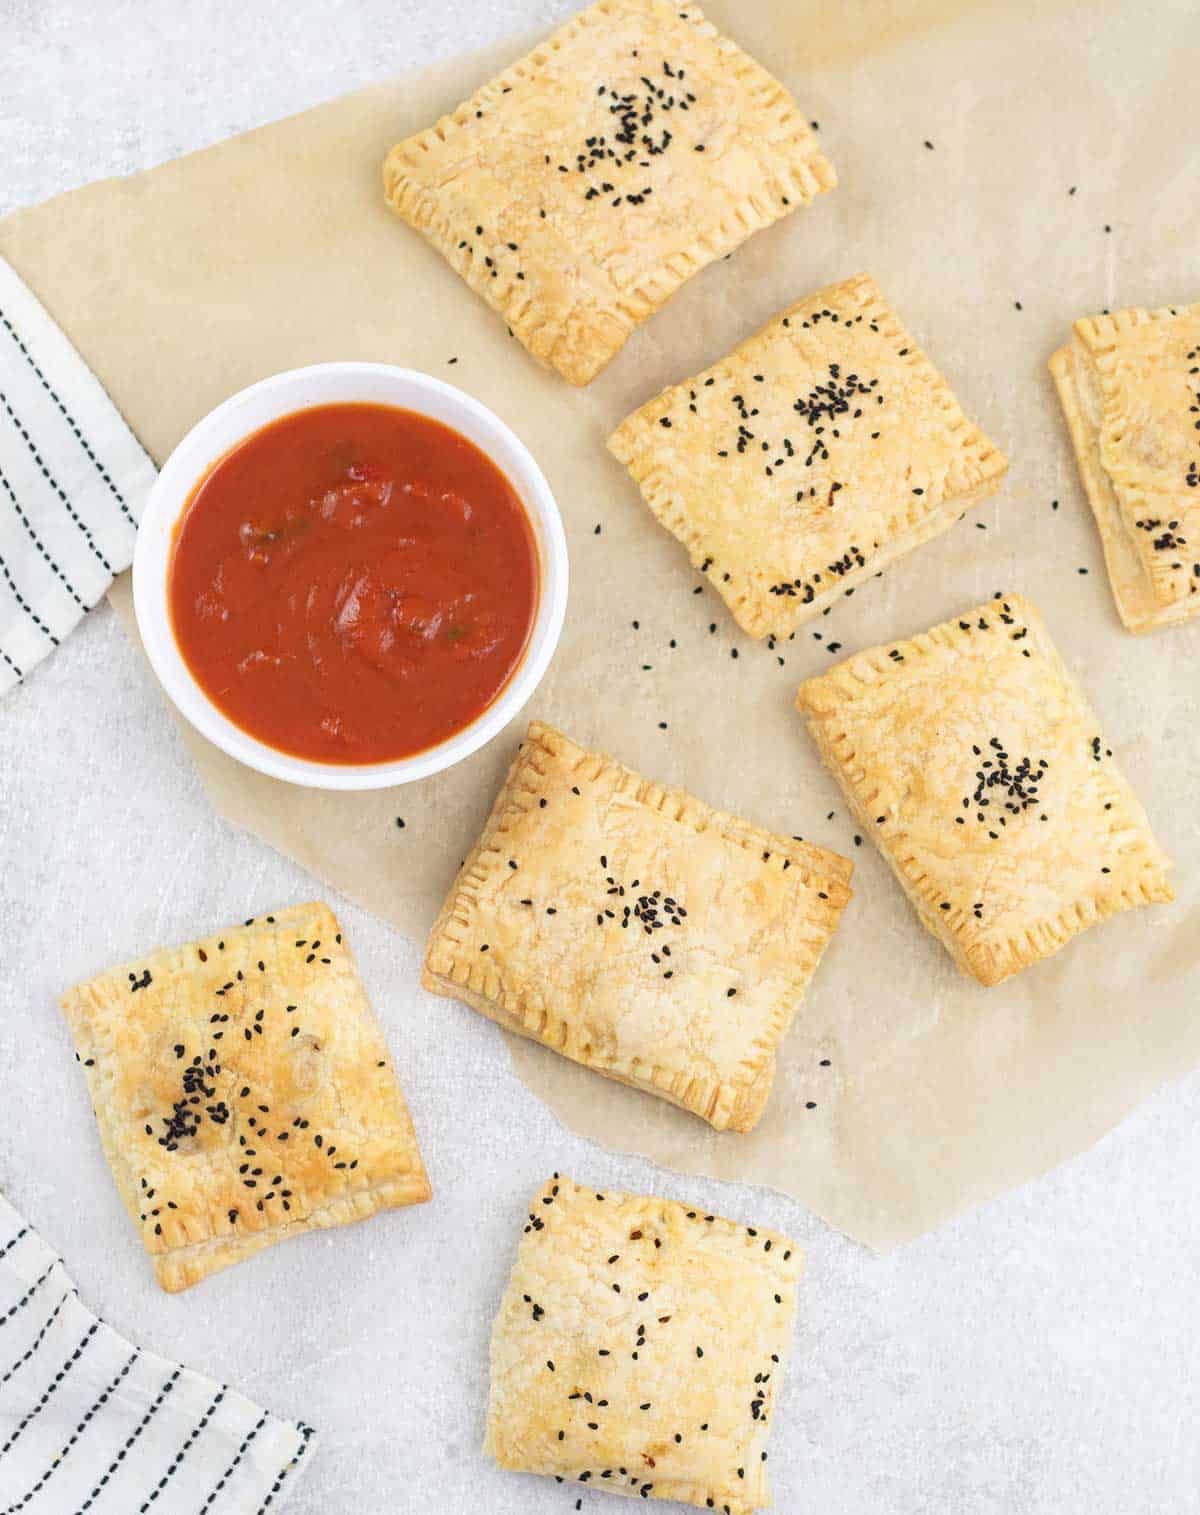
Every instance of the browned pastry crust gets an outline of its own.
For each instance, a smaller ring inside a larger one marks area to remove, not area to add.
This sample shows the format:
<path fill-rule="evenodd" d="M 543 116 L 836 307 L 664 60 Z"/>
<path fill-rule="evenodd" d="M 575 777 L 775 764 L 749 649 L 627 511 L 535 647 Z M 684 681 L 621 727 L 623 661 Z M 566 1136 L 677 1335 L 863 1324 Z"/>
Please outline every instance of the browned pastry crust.
<path fill-rule="evenodd" d="M 800 624 L 819 615 L 840 596 L 948 527 L 997 490 L 1008 465 L 1004 456 L 964 414 L 948 385 L 907 332 L 870 277 L 862 275 L 822 289 L 795 304 L 709 369 L 663 392 L 626 419 L 609 439 L 609 449 L 628 467 L 652 512 L 687 548 L 693 564 L 708 574 L 740 625 L 754 637 L 786 637 Z"/>
<path fill-rule="evenodd" d="M 864 651 L 801 686 L 796 702 L 865 832 L 876 841 L 927 928 L 942 941 L 962 970 L 989 986 L 1059 950 L 1076 934 L 1117 911 L 1174 898 L 1166 878 L 1169 864 L 1150 831 L 1145 812 L 1104 744 L 1098 723 L 1059 656 L 1036 609 L 1018 595 L 980 605 L 918 636 Z"/>
<path fill-rule="evenodd" d="M 165 1290 L 181 1290 L 279 1240 L 428 1199 L 431 1192 L 411 1122 L 386 1046 L 335 918 L 323 903 L 294 907 L 179 948 L 164 949 L 74 987 L 63 1000 L 114 1177 Z"/>
<path fill-rule="evenodd" d="M 492 1330 L 490 1395 L 485 1448 L 502 1467 L 588 1482 L 606 1491 L 683 1503 L 743 1515 L 770 1503 L 766 1443 L 790 1348 L 801 1254 L 787 1237 L 687 1208 L 675 1201 L 582 1188 L 558 1174 L 534 1196 L 514 1268 Z"/>
<path fill-rule="evenodd" d="M 1121 618 L 1129 631 L 1139 633 L 1179 623 L 1200 614 L 1200 304 L 1151 310 L 1136 308 L 1076 321 L 1072 341 L 1055 353 L 1049 363 L 1070 430 L 1080 474 L 1100 532 L 1110 582 Z"/>
<path fill-rule="evenodd" d="M 691 0 L 598 0 L 432 127 L 395 145 L 384 163 L 386 199 L 502 317 L 525 348 L 577 386 L 588 383 L 642 323 L 690 276 L 837 182 L 796 104 L 780 83 L 715 29 Z"/>
<path fill-rule="evenodd" d="M 760 1117 L 773 1077 L 775 1052 L 850 896 L 851 863 L 833 853 L 772 834 L 578 746 L 548 726 L 534 721 L 475 849 L 465 862 L 430 936 L 422 979 L 427 989 L 460 999 L 502 1024 L 610 1077 L 661 1096 L 702 1117 L 718 1129 L 749 1130 Z"/>

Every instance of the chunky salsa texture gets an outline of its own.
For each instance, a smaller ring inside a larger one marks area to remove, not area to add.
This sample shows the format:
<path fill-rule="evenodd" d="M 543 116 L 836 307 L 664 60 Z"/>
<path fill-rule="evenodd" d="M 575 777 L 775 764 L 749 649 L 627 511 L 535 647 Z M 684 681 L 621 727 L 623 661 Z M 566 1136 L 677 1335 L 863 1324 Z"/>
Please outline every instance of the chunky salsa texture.
<path fill-rule="evenodd" d="M 536 612 L 539 570 L 534 534 L 518 496 L 501 470 L 467 438 L 428 417 L 392 406 L 353 403 L 316 406 L 284 416 L 249 436 L 219 461 L 196 487 L 176 529 L 169 575 L 169 602 L 176 644 L 210 701 L 247 733 L 281 751 L 323 762 L 367 765 L 426 751 L 468 725 L 498 697 L 522 659 Z"/>

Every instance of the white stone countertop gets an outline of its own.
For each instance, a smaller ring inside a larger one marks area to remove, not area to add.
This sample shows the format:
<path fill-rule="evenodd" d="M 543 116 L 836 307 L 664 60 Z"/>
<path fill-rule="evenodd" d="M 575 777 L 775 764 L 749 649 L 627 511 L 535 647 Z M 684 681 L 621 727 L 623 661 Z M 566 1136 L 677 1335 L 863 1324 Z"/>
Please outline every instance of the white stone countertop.
<path fill-rule="evenodd" d="M 328 891 L 287 861 L 212 815 L 151 676 L 104 605 L 0 707 L 0 1186 L 64 1255 L 86 1300 L 120 1330 L 319 1428 L 323 1441 L 286 1508 L 290 1515 L 519 1515 L 614 1508 L 609 1494 L 496 1471 L 481 1455 L 488 1335 L 530 1194 L 553 1168 L 598 1185 L 660 1192 L 791 1232 L 809 1252 L 791 1375 L 775 1421 L 771 1458 L 776 1510 L 841 1515 L 1177 1515 L 1200 1509 L 1200 1184 L 1200 1076 L 1166 1089 L 1086 1156 L 881 1261 L 775 1194 L 676 1176 L 570 1137 L 513 1077 L 500 1033 L 482 1018 L 418 989 L 415 951 L 376 920 L 333 895 L 400 1068 L 436 1191 L 435 1203 L 278 1247 L 180 1297 L 159 1293 L 109 1178 L 56 998 L 64 985 L 146 949 Z M 134 171 L 456 49 L 563 19 L 576 0 L 343 0 L 256 4 L 241 0 L 0 0 L 0 214 L 101 176 Z"/>

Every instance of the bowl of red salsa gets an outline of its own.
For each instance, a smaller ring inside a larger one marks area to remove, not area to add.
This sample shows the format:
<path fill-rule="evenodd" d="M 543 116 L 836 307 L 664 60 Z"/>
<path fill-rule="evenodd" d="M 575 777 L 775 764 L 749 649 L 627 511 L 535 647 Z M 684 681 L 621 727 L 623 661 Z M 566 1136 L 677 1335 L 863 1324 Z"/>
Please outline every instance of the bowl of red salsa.
<path fill-rule="evenodd" d="M 138 624 L 153 668 L 181 714 L 218 747 L 257 771 L 314 788 L 359 789 L 403 784 L 444 769 L 481 747 L 520 711 L 545 673 L 561 631 L 567 596 L 567 554 L 561 518 L 545 477 L 516 435 L 485 406 L 451 385 L 418 372 L 372 363 L 331 363 L 275 375 L 231 397 L 197 424 L 172 453 L 155 483 L 139 531 L 133 577 Z"/>

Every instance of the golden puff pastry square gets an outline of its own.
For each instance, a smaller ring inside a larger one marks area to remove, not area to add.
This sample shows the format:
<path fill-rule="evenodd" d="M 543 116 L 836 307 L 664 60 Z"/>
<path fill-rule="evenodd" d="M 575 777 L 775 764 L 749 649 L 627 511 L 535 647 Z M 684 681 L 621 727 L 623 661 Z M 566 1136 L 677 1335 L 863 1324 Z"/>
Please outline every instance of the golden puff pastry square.
<path fill-rule="evenodd" d="M 978 606 L 916 637 L 863 651 L 802 685 L 796 702 L 865 832 L 870 833 L 904 888 L 924 925 L 940 939 L 961 969 L 989 987 L 1058 950 L 1078 933 L 1118 911 L 1174 898 L 1167 881 L 1168 861 L 1153 837 L 1145 813 L 1106 745 L 1098 722 L 1063 663 L 1037 610 L 1016 594 Z"/>
<path fill-rule="evenodd" d="M 504 1468 L 590 1483 L 599 1489 L 743 1515 L 770 1503 L 766 1448 L 789 1353 L 802 1255 L 787 1236 L 743 1225 L 667 1200 L 586 1188 L 556 1174 L 534 1197 L 511 1277 L 492 1330 L 490 1396 L 484 1449 Z"/>
<path fill-rule="evenodd" d="M 432 127 L 395 145 L 384 164 L 385 193 L 391 208 L 429 240 L 476 293 L 484 297 L 528 350 L 575 385 L 587 384 L 643 322 L 688 278 L 768 225 L 835 185 L 836 176 L 791 97 L 780 83 L 714 28 L 690 0 L 599 0 Z"/>
<path fill-rule="evenodd" d="M 965 417 L 950 387 L 913 341 L 870 277 L 862 275 L 828 287 L 793 305 L 713 367 L 658 395 L 622 423 L 609 439 L 609 449 L 627 466 L 652 512 L 687 548 L 693 565 L 708 573 L 738 622 L 751 636 L 783 638 L 888 564 L 939 534 L 997 489 L 1008 465 L 1003 454 Z"/>
<path fill-rule="evenodd" d="M 459 999 L 500 1023 L 604 1075 L 667 1099 L 723 1130 L 748 1131 L 761 1116 L 773 1079 L 775 1052 L 850 896 L 851 863 L 807 843 L 781 838 L 583 748 L 547 725 L 533 722 L 481 836 L 457 877 L 429 939 L 422 982 L 435 993 Z"/>
<path fill-rule="evenodd" d="M 1129 631 L 1139 633 L 1179 623 L 1200 613 L 1200 303 L 1151 311 L 1137 308 L 1076 321 L 1072 340 L 1052 356 L 1050 366 L 1066 416 L 1081 478 L 1100 532 L 1109 578 L 1121 619 Z"/>
<path fill-rule="evenodd" d="M 164 1290 L 179 1291 L 269 1245 L 306 1232 L 366 1218 L 379 1210 L 426 1201 L 431 1192 L 412 1125 L 387 1048 L 334 915 L 323 903 L 289 908 L 185 946 L 158 951 L 70 989 L 62 1003 L 88 1083 L 106 1157 Z"/>

